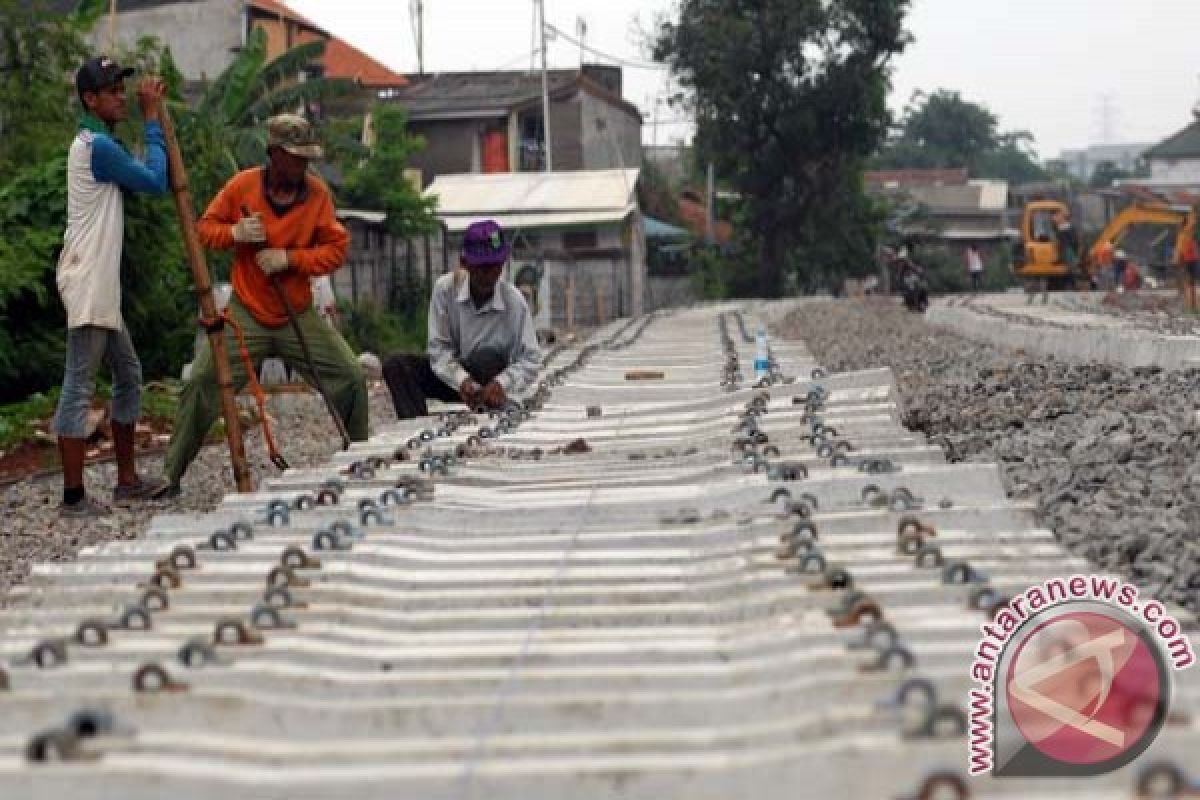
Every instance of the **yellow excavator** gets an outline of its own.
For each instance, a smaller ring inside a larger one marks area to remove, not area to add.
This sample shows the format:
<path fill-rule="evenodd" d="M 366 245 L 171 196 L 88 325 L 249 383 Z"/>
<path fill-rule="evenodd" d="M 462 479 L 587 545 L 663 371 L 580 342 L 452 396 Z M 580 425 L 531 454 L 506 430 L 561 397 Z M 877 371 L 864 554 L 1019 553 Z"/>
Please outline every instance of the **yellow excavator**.
<path fill-rule="evenodd" d="M 1022 218 L 1021 241 L 1014 270 L 1018 276 L 1030 282 L 1045 282 L 1048 288 L 1088 288 L 1103 269 L 1111 265 L 1113 253 L 1118 249 L 1125 249 L 1135 261 L 1153 270 L 1169 273 L 1182 265 L 1185 243 L 1196 235 L 1197 213 L 1193 207 L 1162 202 L 1138 201 L 1128 206 L 1112 218 L 1086 253 L 1074 228 L 1064 236 L 1057 224 L 1069 211 L 1067 204 L 1057 201 L 1035 201 L 1026 205 Z"/>
<path fill-rule="evenodd" d="M 1063 216 L 1069 216 L 1069 208 L 1064 202 L 1045 200 L 1027 203 L 1022 219 L 1020 244 L 1014 253 L 1015 259 L 1014 272 L 1028 283 L 1044 283 L 1048 289 L 1072 288 L 1082 276 L 1074 262 L 1082 249 L 1073 228 L 1069 241 L 1060 235 L 1057 223 Z M 1073 253 L 1063 252 L 1073 245 Z"/>
<path fill-rule="evenodd" d="M 1197 222 L 1197 210 L 1191 206 L 1141 201 L 1127 207 L 1113 217 L 1089 250 L 1085 266 L 1089 277 L 1094 277 L 1105 267 L 1111 266 L 1113 253 L 1117 250 L 1125 250 L 1134 261 L 1158 273 L 1169 281 L 1178 276 L 1178 269 L 1182 267 L 1185 246 L 1195 237 Z"/>

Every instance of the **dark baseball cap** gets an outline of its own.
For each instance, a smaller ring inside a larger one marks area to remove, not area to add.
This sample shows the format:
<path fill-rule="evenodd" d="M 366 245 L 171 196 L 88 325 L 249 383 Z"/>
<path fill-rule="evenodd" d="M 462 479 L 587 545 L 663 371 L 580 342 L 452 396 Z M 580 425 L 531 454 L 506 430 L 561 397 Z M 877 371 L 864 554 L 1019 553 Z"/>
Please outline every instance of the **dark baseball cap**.
<path fill-rule="evenodd" d="M 131 68 L 123 68 L 112 59 L 106 56 L 99 56 L 88 60 L 79 69 L 76 74 L 76 85 L 78 93 L 101 91 L 125 79 L 134 74 L 135 70 Z"/>

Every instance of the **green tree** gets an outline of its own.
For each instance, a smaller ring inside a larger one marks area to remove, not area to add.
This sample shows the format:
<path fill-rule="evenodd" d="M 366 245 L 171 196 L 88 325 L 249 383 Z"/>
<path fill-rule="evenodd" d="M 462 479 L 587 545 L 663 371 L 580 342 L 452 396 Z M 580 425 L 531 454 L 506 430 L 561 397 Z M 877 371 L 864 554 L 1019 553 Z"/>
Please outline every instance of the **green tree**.
<path fill-rule="evenodd" d="M 904 112 L 900 123 L 874 162 L 881 169 L 967 168 L 972 177 L 1006 180 L 1013 184 L 1045 179 L 1045 172 L 1039 165 L 1032 149 L 1033 139 L 1028 132 L 1001 132 L 996 116 L 984 106 L 965 100 L 959 92 L 941 89 L 930 94 L 915 92 Z"/>
<path fill-rule="evenodd" d="M 408 180 L 405 173 L 412 156 L 425 147 L 425 140 L 408 132 L 407 113 L 401 106 L 377 103 L 371 114 L 375 133 L 375 144 L 367 158 L 349 168 L 342 193 L 343 203 L 385 212 L 387 229 L 393 236 L 404 239 L 434 231 L 436 199 L 424 195 L 418 186 Z"/>
<path fill-rule="evenodd" d="M 35 107 L 40 102 L 39 91 L 60 103 L 61 119 L 47 113 L 45 131 L 21 134 L 26 141 L 16 143 L 0 136 L 0 151 L 20 155 L 22 167 L 15 170 L 16 157 L 9 154 L 8 173 L 0 171 L 0 318 L 0 404 L 58 385 L 62 375 L 65 319 L 55 283 L 55 270 L 66 220 L 65 158 L 79 110 L 70 76 L 85 52 L 81 35 L 105 0 L 81 5 L 74 25 L 47 29 L 41 17 L 12 14 L 5 19 L 62 36 L 60 68 L 30 79 L 30 95 L 7 94 Z M 319 47 L 308 46 L 266 64 L 264 35 L 256 33 L 231 67 L 215 81 L 194 110 L 184 106 L 178 92 L 181 81 L 168 53 L 151 40 L 140 41 L 135 51 L 118 56 L 141 71 L 162 73 L 173 88 L 172 105 L 197 205 L 201 209 L 232 172 L 263 160 L 266 117 L 353 88 L 351 83 L 314 80 L 294 85 L 294 76 L 320 55 Z M 195 327 L 195 303 L 173 204 L 167 197 L 132 196 L 127 200 L 122 272 L 124 314 L 148 376 L 173 375 L 190 356 Z M 132 117 L 119 133 L 135 148 L 142 124 L 131 92 Z M 27 41 L 26 32 L 0 26 L 0 41 Z M 25 9 L 24 0 L 0 0 L 0 10 Z M 19 126 L 4 131 L 16 137 Z"/>
<path fill-rule="evenodd" d="M 831 272 L 850 268 L 862 249 L 871 250 L 871 230 L 859 227 L 870 214 L 860 178 L 866 158 L 880 146 L 888 127 L 886 103 L 890 58 L 903 50 L 908 40 L 902 24 L 910 0 L 682 0 L 676 20 L 663 23 L 654 46 L 655 59 L 666 62 L 688 94 L 697 120 L 697 144 L 702 161 L 713 161 L 720 176 L 743 197 L 746 241 L 757 265 L 756 293 L 776 297 L 784 290 L 785 269 L 808 269 L 819 257 Z"/>
<path fill-rule="evenodd" d="M 1088 183 L 1091 188 L 1098 189 L 1111 188 L 1116 181 L 1144 178 L 1150 177 L 1150 171 L 1149 166 L 1145 160 L 1139 158 L 1133 171 L 1126 170 L 1120 167 L 1113 162 L 1108 160 L 1102 161 L 1096 166 Z"/>
<path fill-rule="evenodd" d="M 63 155 L 21 171 L 0 193 L 0 228 L 6 232 L 0 239 L 0 403 L 22 399 L 27 394 L 55 386 L 61 381 L 65 338 L 65 318 L 55 283 L 56 266 L 66 222 L 66 160 Z M 174 210 L 169 200 L 135 195 L 127 199 L 125 241 L 122 263 L 123 315 L 138 349 L 147 376 L 173 375 L 189 357 L 195 310 Z"/>
<path fill-rule="evenodd" d="M 21 167 L 42 162 L 60 153 L 62 141 L 69 139 L 76 122 L 73 108 L 74 86 L 63 76 L 72 76 L 88 53 L 82 36 L 95 22 L 98 4 L 93 0 L 81 4 L 74 13 L 66 15 L 49 11 L 46 0 L 0 0 L 0 185 Z"/>
<path fill-rule="evenodd" d="M 1114 162 L 1106 160 L 1097 164 L 1088 182 L 1089 186 L 1094 189 L 1100 189 L 1111 188 L 1115 181 L 1129 179 L 1133 174 L 1120 168 Z"/>
<path fill-rule="evenodd" d="M 662 170 L 650 160 L 643 160 L 637 188 L 639 208 L 647 215 L 675 225 L 683 226 L 683 221 L 679 208 L 678 197 Z"/>
<path fill-rule="evenodd" d="M 353 81 L 320 77 L 299 81 L 297 75 L 315 70 L 325 50 L 325 43 L 319 40 L 294 47 L 272 60 L 267 59 L 267 39 L 264 30 L 256 28 L 232 63 L 206 88 L 194 107 L 187 107 L 177 94 L 172 100 L 173 112 L 176 118 L 181 148 L 188 162 L 193 194 L 200 211 L 236 171 L 264 162 L 266 150 L 266 121 L 275 114 L 306 109 L 358 90 Z M 346 147 L 340 140 L 335 147 Z"/>

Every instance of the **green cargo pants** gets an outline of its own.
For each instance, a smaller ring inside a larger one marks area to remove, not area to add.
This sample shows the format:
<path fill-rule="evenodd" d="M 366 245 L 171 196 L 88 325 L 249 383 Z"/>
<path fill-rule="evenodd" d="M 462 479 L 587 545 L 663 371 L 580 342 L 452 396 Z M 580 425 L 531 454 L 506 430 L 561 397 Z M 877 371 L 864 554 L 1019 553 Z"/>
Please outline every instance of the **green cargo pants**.
<path fill-rule="evenodd" d="M 341 335 L 310 308 L 296 316 L 315 366 L 353 441 L 362 441 L 368 438 L 368 396 L 363 373 L 352 351 Z M 165 462 L 165 478 L 175 486 L 198 453 L 210 429 L 222 412 L 211 351 L 206 338 L 193 364 L 192 371 L 182 390 L 176 421 Z M 275 329 L 261 325 L 234 296 L 230 301 L 230 315 L 242 329 L 256 374 L 265 358 L 278 357 L 313 385 L 313 377 L 290 323 Z M 226 327 L 226 339 L 233 384 L 239 392 L 247 384 L 247 376 L 233 331 Z M 278 434 L 281 449 L 285 449 L 286 433 Z M 336 436 L 330 422 L 330 436 Z"/>

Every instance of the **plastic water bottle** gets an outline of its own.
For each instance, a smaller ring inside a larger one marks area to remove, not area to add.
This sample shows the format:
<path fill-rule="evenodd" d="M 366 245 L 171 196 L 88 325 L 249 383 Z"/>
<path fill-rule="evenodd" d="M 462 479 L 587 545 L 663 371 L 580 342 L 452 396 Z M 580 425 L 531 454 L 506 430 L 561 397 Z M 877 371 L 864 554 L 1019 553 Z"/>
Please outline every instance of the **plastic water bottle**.
<path fill-rule="evenodd" d="M 756 382 L 766 377 L 769 372 L 769 354 L 767 334 L 765 327 L 761 325 L 757 329 L 755 338 L 756 348 L 756 353 L 754 363 L 754 372 Z"/>

